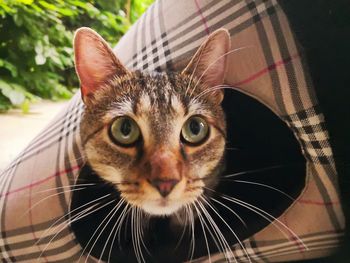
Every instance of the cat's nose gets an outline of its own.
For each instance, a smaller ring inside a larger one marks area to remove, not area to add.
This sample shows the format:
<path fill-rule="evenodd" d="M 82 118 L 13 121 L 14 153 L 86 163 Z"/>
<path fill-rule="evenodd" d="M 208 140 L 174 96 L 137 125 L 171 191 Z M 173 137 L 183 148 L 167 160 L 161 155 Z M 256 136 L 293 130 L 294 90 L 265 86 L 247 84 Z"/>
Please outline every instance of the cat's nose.
<path fill-rule="evenodd" d="M 165 180 L 159 179 L 152 179 L 154 180 L 149 180 L 149 181 L 159 192 L 163 197 L 166 197 L 172 191 L 175 186 L 179 181 L 180 180 L 172 179 Z"/>

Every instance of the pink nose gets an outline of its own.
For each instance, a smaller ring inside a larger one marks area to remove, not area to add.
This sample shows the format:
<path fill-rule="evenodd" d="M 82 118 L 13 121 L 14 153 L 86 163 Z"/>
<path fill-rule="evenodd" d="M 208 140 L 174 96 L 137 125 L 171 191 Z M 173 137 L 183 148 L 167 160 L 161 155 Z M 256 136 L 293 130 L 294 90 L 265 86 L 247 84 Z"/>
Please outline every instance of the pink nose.
<path fill-rule="evenodd" d="M 179 180 L 172 179 L 170 180 L 154 179 L 149 181 L 159 192 L 163 197 L 166 197 L 172 191 L 175 186 L 179 181 Z"/>

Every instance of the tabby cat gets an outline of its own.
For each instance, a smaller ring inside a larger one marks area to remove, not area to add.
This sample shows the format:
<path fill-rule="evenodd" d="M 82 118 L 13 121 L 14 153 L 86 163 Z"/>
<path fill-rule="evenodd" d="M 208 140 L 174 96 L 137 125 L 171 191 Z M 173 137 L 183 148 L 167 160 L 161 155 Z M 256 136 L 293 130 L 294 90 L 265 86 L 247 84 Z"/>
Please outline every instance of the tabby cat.
<path fill-rule="evenodd" d="M 133 72 L 125 68 L 109 46 L 97 33 L 88 28 L 81 28 L 76 32 L 74 44 L 76 70 L 80 80 L 82 97 L 86 107 L 80 126 L 82 142 L 87 161 L 94 171 L 104 180 L 113 184 L 123 200 L 132 206 L 140 208 L 150 216 L 171 216 L 192 204 L 201 197 L 206 187 L 214 187 L 218 174 L 223 166 L 226 130 L 225 117 L 221 105 L 223 94 L 222 86 L 226 68 L 226 54 L 230 48 L 230 38 L 226 29 L 220 29 L 211 34 L 194 55 L 188 65 L 181 73 Z"/>
<path fill-rule="evenodd" d="M 242 184 L 254 185 L 283 194 L 287 201 L 279 196 L 264 193 L 263 198 L 266 202 L 258 202 L 260 206 L 273 210 L 278 214 L 283 212 L 275 209 L 274 201 L 291 204 L 293 198 L 278 189 L 263 183 L 230 179 L 229 177 L 256 172 L 255 170 L 223 175 L 230 171 L 224 167 L 226 157 L 228 166 L 240 159 L 225 150 L 231 150 L 233 132 L 238 130 L 226 123 L 223 107 L 227 110 L 228 102 L 234 105 L 231 95 L 227 92 L 225 102 L 223 94 L 227 55 L 235 51 L 230 51 L 230 37 L 226 29 L 220 29 L 212 33 L 199 48 L 183 71 L 167 73 L 131 71 L 125 68 L 102 37 L 89 28 L 82 28 L 77 31 L 74 42 L 76 70 L 81 83 L 81 94 L 86 107 L 79 126 L 86 163 L 79 177 L 82 181 L 97 177 L 102 183 L 83 191 L 78 183 L 72 202 L 75 211 L 72 219 L 74 231 L 83 248 L 81 256 L 86 253 L 110 262 L 180 262 L 206 256 L 211 260 L 211 254 L 221 251 L 228 262 L 238 262 L 231 248 L 234 243 L 239 243 L 249 263 L 249 254 L 241 240 L 242 236 L 249 236 L 268 223 L 277 222 L 290 233 L 294 233 L 273 215 L 250 203 L 259 200 L 256 189 L 247 192 Z M 282 171 L 275 169 L 282 165 L 258 170 L 259 177 L 269 178 L 274 183 L 278 177 L 285 183 L 286 177 L 277 176 Z M 292 174 L 295 182 L 295 171 L 289 168 L 282 174 Z M 255 215 L 262 217 L 264 224 L 258 224 Z M 254 151 L 258 153 L 259 147 L 253 139 Z M 254 215 L 245 214 L 241 217 L 244 208 Z M 169 253 L 176 253 L 176 257 L 169 257 Z M 255 159 L 264 162 L 264 156 Z M 89 219 L 80 219 L 93 213 Z M 236 113 L 229 110 L 230 117 Z M 258 108 L 257 112 L 262 112 L 264 108 Z"/>

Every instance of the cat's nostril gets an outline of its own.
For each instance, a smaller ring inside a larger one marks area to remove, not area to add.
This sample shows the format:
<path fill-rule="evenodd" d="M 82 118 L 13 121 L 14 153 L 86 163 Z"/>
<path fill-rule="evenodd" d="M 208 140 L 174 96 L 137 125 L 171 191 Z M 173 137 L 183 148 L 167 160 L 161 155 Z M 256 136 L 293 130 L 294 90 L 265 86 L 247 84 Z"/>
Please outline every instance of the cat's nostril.
<path fill-rule="evenodd" d="M 149 181 L 159 192 L 163 197 L 166 197 L 172 191 L 175 186 L 179 181 L 180 180 L 172 179 L 168 180 L 156 179 L 152 179 L 154 180 L 149 180 Z"/>

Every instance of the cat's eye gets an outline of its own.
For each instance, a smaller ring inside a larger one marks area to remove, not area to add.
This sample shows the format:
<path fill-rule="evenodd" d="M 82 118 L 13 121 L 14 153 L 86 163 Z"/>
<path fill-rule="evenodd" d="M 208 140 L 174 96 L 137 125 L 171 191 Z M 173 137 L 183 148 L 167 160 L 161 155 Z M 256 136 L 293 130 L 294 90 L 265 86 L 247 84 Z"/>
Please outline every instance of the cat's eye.
<path fill-rule="evenodd" d="M 209 132 L 209 127 L 206 121 L 202 118 L 198 116 L 193 116 L 186 121 L 182 128 L 181 133 L 181 137 L 184 142 L 189 144 L 196 145 L 197 145 L 205 141 L 205 140 L 208 136 Z"/>
<path fill-rule="evenodd" d="M 116 143 L 123 146 L 130 146 L 137 142 L 140 138 L 141 134 L 140 130 L 137 124 L 132 118 L 125 116 L 124 117 L 120 117 L 114 120 L 110 127 L 110 129 L 109 133 L 112 140 Z"/>

